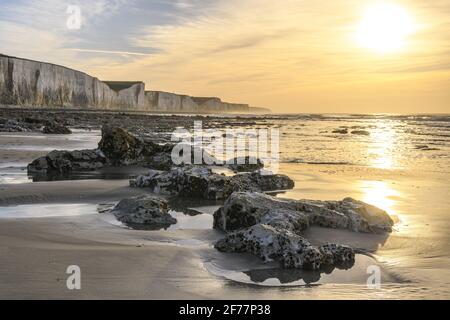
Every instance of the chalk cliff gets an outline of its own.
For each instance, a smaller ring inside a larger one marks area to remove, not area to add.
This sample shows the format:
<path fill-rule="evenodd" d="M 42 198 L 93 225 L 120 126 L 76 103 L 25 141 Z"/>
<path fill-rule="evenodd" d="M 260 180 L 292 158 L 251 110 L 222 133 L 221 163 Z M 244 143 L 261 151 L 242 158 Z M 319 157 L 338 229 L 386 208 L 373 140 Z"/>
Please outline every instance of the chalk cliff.
<path fill-rule="evenodd" d="M 249 105 L 245 104 L 239 104 L 223 102 L 220 98 L 214 97 L 194 97 L 159 91 L 145 91 L 146 105 L 149 110 L 161 111 L 168 112 L 174 111 L 183 112 L 247 112 L 249 109 Z"/>
<path fill-rule="evenodd" d="M 145 86 L 143 82 L 132 83 L 121 90 L 116 91 L 110 88 L 107 83 L 79 71 L 52 64 L 0 55 L 0 104 L 10 105 L 46 107 L 97 107 L 103 109 L 113 109 L 119 106 L 123 109 L 135 110 L 144 108 L 144 96 Z"/>
<path fill-rule="evenodd" d="M 172 112 L 248 112 L 250 107 L 246 104 L 237 104 L 224 102 L 218 97 L 194 97 L 159 91 L 145 91 L 145 84 L 140 81 L 102 81 L 83 72 L 53 64 L 8 56 L 0 54 L 0 105 L 6 105 L 30 107 L 61 107 L 74 108 L 78 107 L 117 110 L 151 111 Z"/>

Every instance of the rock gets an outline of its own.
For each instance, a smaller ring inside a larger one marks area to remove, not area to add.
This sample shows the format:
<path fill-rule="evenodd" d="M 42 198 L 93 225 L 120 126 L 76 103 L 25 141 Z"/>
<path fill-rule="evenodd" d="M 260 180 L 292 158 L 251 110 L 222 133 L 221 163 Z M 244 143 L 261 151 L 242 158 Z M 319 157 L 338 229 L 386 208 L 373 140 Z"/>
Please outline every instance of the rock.
<path fill-rule="evenodd" d="M 108 159 L 111 165 L 117 166 L 137 164 L 144 165 L 157 170 L 169 170 L 175 166 L 181 166 L 185 164 L 183 163 L 177 165 L 173 163 L 171 155 L 174 145 L 169 143 L 162 145 L 156 143 L 151 140 L 137 137 L 122 128 L 105 125 L 102 128 L 102 138 L 99 144 L 99 149 L 103 151 L 105 155 Z M 216 160 L 203 150 L 200 150 L 204 153 L 204 157 L 210 157 L 212 161 Z M 189 146 L 192 156 L 196 148 Z"/>
<path fill-rule="evenodd" d="M 387 212 L 377 207 L 355 199 L 348 197 L 340 201 L 327 201 L 327 206 L 332 210 L 342 211 L 346 215 L 349 217 L 352 223 L 352 228 L 354 231 L 373 232 L 391 232 L 394 222 Z"/>
<path fill-rule="evenodd" d="M 150 141 L 145 141 L 147 146 L 146 151 L 147 149 L 147 154 L 144 165 L 153 169 L 158 170 L 169 170 L 173 167 L 176 166 L 173 162 L 171 158 L 171 153 L 173 146 L 172 144 L 167 144 L 161 145 L 155 144 Z"/>
<path fill-rule="evenodd" d="M 262 191 L 277 191 L 286 190 L 294 188 L 295 184 L 293 180 L 286 175 L 280 174 L 267 174 L 260 172 L 254 172 L 250 173 L 237 174 L 231 177 L 232 192 L 228 194 L 229 196 L 233 192 L 238 191 L 253 191 L 257 192 Z"/>
<path fill-rule="evenodd" d="M 28 132 L 32 131 L 32 127 L 28 124 L 26 123 L 22 123 L 14 119 L 2 119 L 2 121 L 0 121 L 0 132 Z"/>
<path fill-rule="evenodd" d="M 271 226 L 264 224 L 257 224 L 244 230 L 239 231 L 227 234 L 225 238 L 220 240 L 215 244 L 215 248 L 222 252 L 247 252 L 257 256 L 267 262 L 275 260 L 280 262 L 284 268 L 300 268 L 318 270 L 328 265 L 351 264 L 354 260 L 355 253 L 352 248 L 337 244 L 327 244 L 320 247 L 312 246 L 308 240 L 288 230 Z"/>
<path fill-rule="evenodd" d="M 143 160 L 144 152 L 144 144 L 143 140 L 136 137 L 124 129 L 117 127 L 111 127 L 105 124 L 102 128 L 102 138 L 98 146 L 100 149 L 113 165 L 127 165 L 136 163 Z"/>
<path fill-rule="evenodd" d="M 44 120 L 40 118 L 36 118 L 27 116 L 23 118 L 23 122 L 31 124 L 39 125 L 43 125 L 41 124 L 45 123 L 45 120 Z"/>
<path fill-rule="evenodd" d="M 415 149 L 425 151 L 437 151 L 441 149 L 437 148 L 430 147 L 427 145 L 417 145 L 416 144 Z"/>
<path fill-rule="evenodd" d="M 386 212 L 369 204 L 349 198 L 339 201 L 295 200 L 278 198 L 255 192 L 234 192 L 226 201 L 223 206 L 214 213 L 214 228 L 225 231 L 232 231 L 244 228 L 260 223 L 264 223 L 275 226 L 281 226 L 285 229 L 298 233 L 310 225 L 318 225 L 323 227 L 347 229 L 354 231 L 367 233 L 390 232 L 394 223 Z"/>
<path fill-rule="evenodd" d="M 145 195 L 147 196 L 139 196 L 121 200 L 111 211 L 118 220 L 126 224 L 134 225 L 135 224 L 140 224 L 167 227 L 178 222 L 177 220 L 170 215 L 168 211 L 168 204 L 166 200 L 158 197 Z"/>
<path fill-rule="evenodd" d="M 348 246 L 331 243 L 327 243 L 327 244 L 320 246 L 319 249 L 323 256 L 323 260 L 326 265 L 335 265 L 342 269 L 343 268 L 347 269 L 353 265 L 354 259 L 354 250 Z"/>
<path fill-rule="evenodd" d="M 333 130 L 332 133 L 343 134 L 348 134 L 348 129 L 335 129 L 337 130 Z"/>
<path fill-rule="evenodd" d="M 227 162 L 227 166 L 232 170 L 235 172 L 252 172 L 263 168 L 264 166 L 263 162 L 258 158 L 254 157 L 247 156 L 245 157 L 240 157 L 234 158 L 228 161 Z"/>
<path fill-rule="evenodd" d="M 52 122 L 48 122 L 41 131 L 45 134 L 71 134 L 72 132 L 71 130 L 64 125 L 58 123 L 54 121 Z"/>
<path fill-rule="evenodd" d="M 350 134 L 359 135 L 364 135 L 369 136 L 370 134 L 371 133 L 365 130 L 355 130 L 350 132 L 352 133 Z"/>
<path fill-rule="evenodd" d="M 231 195 L 234 191 L 270 191 L 288 189 L 294 187 L 294 182 L 288 177 L 284 175 L 263 175 L 257 172 L 240 174 L 231 177 L 213 173 L 208 167 L 202 166 L 187 166 L 183 167 L 175 168 L 169 171 L 160 171 L 152 170 L 146 175 L 141 175 L 130 181 L 130 185 L 134 187 L 139 187 L 150 188 L 151 192 L 159 194 L 174 195 L 185 197 L 189 197 L 209 199 L 224 199 Z"/>
<path fill-rule="evenodd" d="M 213 175 L 211 170 L 209 168 L 201 166 L 185 166 L 187 167 L 174 168 L 169 171 L 164 171 L 150 170 L 147 175 L 140 175 L 135 179 L 130 181 L 130 185 L 134 187 L 150 188 L 151 192 L 159 194 L 184 196 L 189 197 L 200 198 L 207 197 L 208 187 Z M 214 175 L 222 181 L 225 177 L 218 175 Z"/>
<path fill-rule="evenodd" d="M 29 173 L 52 174 L 63 174 L 75 171 L 89 171 L 96 170 L 103 167 L 107 161 L 103 154 L 98 150 L 88 150 L 62 151 L 54 150 L 45 156 L 37 159 L 30 163 L 27 168 Z"/>

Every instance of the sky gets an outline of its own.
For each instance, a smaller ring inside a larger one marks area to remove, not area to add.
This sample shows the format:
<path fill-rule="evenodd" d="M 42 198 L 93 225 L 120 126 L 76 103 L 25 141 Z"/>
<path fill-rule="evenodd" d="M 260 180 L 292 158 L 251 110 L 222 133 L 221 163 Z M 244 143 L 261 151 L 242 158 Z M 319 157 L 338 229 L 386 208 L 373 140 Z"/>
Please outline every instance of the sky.
<path fill-rule="evenodd" d="M 228 102 L 248 103 L 253 106 L 270 108 L 275 112 L 316 113 L 450 113 L 450 0 L 339 0 L 327 1 L 305 0 L 184 0 L 176 1 L 148 0 L 41 0 L 0 0 L 0 53 L 59 64 L 86 72 L 103 80 L 143 80 L 147 90 L 160 90 L 199 96 L 217 96 Z M 80 9 L 80 25 L 73 26 L 74 11 L 67 10 L 72 5 Z"/>

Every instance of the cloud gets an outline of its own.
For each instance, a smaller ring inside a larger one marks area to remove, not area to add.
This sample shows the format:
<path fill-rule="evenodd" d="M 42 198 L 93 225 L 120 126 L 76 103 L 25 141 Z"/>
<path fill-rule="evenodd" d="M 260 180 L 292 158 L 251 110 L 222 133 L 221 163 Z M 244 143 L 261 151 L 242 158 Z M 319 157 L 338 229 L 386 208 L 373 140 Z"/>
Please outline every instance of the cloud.
<path fill-rule="evenodd" d="M 128 55 L 143 56 L 147 56 L 151 55 L 151 53 L 133 52 L 121 51 L 101 50 L 89 49 L 73 48 L 69 48 L 65 50 L 80 52 L 94 53 L 109 54 Z"/>

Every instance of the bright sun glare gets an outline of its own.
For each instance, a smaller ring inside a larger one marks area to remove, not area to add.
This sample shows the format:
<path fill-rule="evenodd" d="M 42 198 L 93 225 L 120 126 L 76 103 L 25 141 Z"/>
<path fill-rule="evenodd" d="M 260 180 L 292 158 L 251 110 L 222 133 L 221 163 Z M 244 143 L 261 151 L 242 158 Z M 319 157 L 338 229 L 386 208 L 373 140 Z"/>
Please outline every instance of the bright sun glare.
<path fill-rule="evenodd" d="M 400 6 L 393 4 L 383 3 L 370 6 L 365 12 L 357 31 L 357 42 L 363 47 L 371 49 L 382 53 L 396 51 L 403 48 L 409 35 L 412 34 L 415 28 L 414 22 L 406 9 Z"/>

